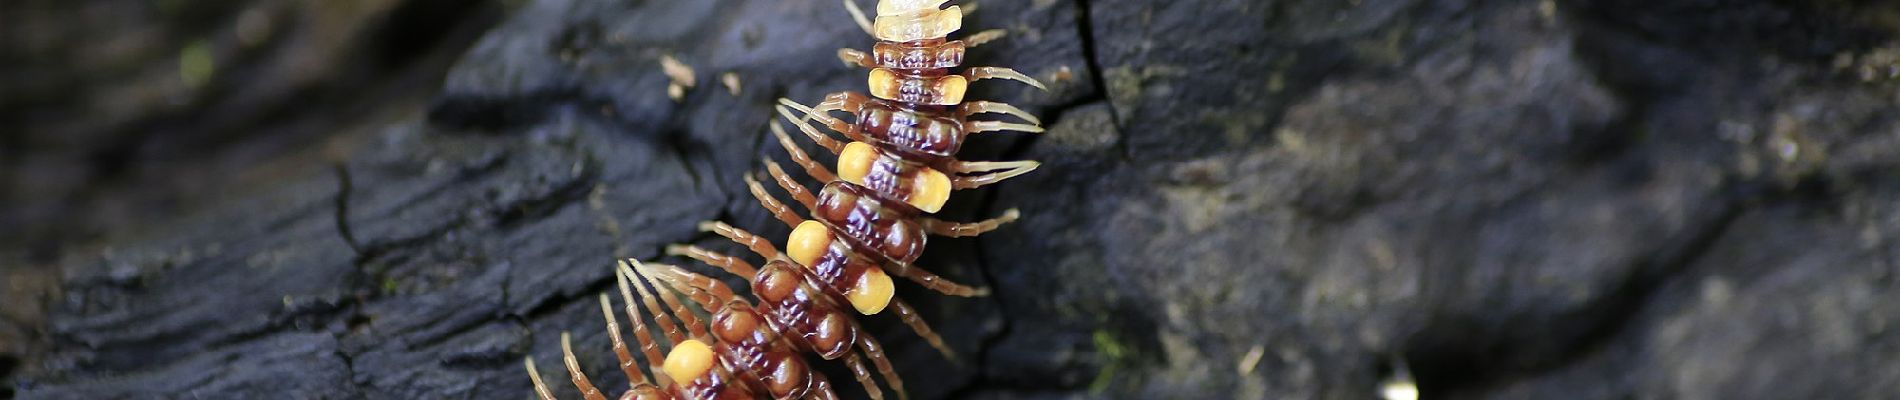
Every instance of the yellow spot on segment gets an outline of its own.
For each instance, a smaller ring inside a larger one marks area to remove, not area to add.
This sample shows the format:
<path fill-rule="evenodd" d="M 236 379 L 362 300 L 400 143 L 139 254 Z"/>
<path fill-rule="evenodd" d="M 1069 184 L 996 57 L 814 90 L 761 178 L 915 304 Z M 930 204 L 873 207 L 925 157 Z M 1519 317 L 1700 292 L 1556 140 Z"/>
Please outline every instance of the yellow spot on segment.
<path fill-rule="evenodd" d="M 714 356 L 709 346 L 697 340 L 688 340 L 674 347 L 664 360 L 663 371 L 676 382 L 684 383 L 694 381 L 705 375 L 712 366 Z"/>
<path fill-rule="evenodd" d="M 887 69 L 882 68 L 872 69 L 867 80 L 867 85 L 870 93 L 877 97 L 888 100 L 893 100 L 897 99 L 898 91 L 898 86 L 897 77 L 895 73 Z"/>
<path fill-rule="evenodd" d="M 846 293 L 847 300 L 851 302 L 852 306 L 863 315 L 870 315 L 879 313 L 888 305 L 894 294 L 894 286 L 892 278 L 879 268 L 867 269 L 867 273 L 860 277 Z"/>
<path fill-rule="evenodd" d="M 922 211 L 929 213 L 937 213 L 948 199 L 952 187 L 950 179 L 944 174 L 934 169 L 925 168 L 916 175 L 908 202 Z"/>
<path fill-rule="evenodd" d="M 787 245 L 787 251 L 794 261 L 809 268 L 824 254 L 829 247 L 832 239 L 829 229 L 817 221 L 808 220 L 799 224 L 790 235 Z"/>
<path fill-rule="evenodd" d="M 948 75 L 941 78 L 937 81 L 937 90 L 941 95 L 937 104 L 942 105 L 956 105 L 962 103 L 963 98 L 967 90 L 968 83 L 967 79 L 959 75 Z"/>
<path fill-rule="evenodd" d="M 859 185 L 864 185 L 864 180 L 878 156 L 874 148 L 867 144 L 860 142 L 850 142 L 839 154 L 837 164 L 838 172 L 841 179 Z"/>

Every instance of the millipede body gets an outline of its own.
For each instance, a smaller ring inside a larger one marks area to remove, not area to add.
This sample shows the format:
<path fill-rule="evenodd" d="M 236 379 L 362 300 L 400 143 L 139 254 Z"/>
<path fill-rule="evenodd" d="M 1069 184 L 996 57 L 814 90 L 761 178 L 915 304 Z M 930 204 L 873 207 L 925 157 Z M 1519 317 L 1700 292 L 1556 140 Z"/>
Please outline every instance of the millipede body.
<path fill-rule="evenodd" d="M 905 398 L 903 384 L 877 340 L 860 326 L 853 314 L 893 314 L 947 358 L 956 356 L 912 306 L 896 297 L 892 274 L 943 294 L 966 297 L 987 295 L 989 290 L 954 282 L 915 265 L 930 236 L 971 237 L 997 228 L 1021 216 L 1013 209 L 995 218 L 973 222 L 944 221 L 929 215 L 942 209 L 952 191 L 986 186 L 1036 169 L 1035 161 L 962 161 L 955 157 L 969 134 L 998 131 L 1041 132 L 1039 119 L 1016 107 L 998 102 L 964 101 L 970 82 L 988 79 L 1016 80 L 1042 89 L 1037 80 L 1005 67 L 961 67 L 968 49 L 1005 36 L 1003 30 L 987 30 L 954 41 L 947 36 L 960 29 L 966 6 L 943 6 L 948 0 L 881 0 L 870 19 L 850 0 L 844 4 L 858 25 L 877 40 L 868 51 L 841 48 L 837 55 L 845 64 L 868 69 L 868 93 L 833 92 L 812 107 L 781 98 L 775 110 L 802 135 L 835 156 L 835 172 L 807 154 L 778 123 L 769 129 L 796 165 L 823 186 L 811 191 L 772 160 L 764 160 L 768 177 L 811 217 L 807 218 L 768 191 L 757 177 L 746 175 L 745 184 L 763 208 L 792 229 L 782 251 L 769 240 L 723 222 L 701 222 L 700 229 L 726 237 L 764 259 L 762 268 L 743 258 L 685 244 L 667 246 L 666 253 L 698 260 L 749 280 L 752 301 L 740 296 L 719 280 L 670 265 L 626 260 L 615 271 L 638 347 L 648 364 L 662 363 L 648 380 L 622 338 L 606 294 L 600 298 L 615 352 L 632 386 L 620 399 L 719 398 L 836 398 L 828 380 L 804 361 L 803 352 L 844 363 L 872 398 L 883 399 L 877 378 Z M 605 399 L 579 368 L 564 333 L 564 359 L 573 382 L 588 399 Z M 540 398 L 553 399 L 530 358 L 525 362 Z M 654 322 L 652 328 L 645 324 L 628 287 L 635 287 Z M 971 120 L 971 116 L 990 113 L 1013 116 L 1023 123 Z M 657 329 L 672 349 L 663 357 L 652 332 Z M 684 296 L 687 301 L 647 291 L 647 284 Z M 687 304 L 703 309 L 711 321 L 702 321 Z"/>

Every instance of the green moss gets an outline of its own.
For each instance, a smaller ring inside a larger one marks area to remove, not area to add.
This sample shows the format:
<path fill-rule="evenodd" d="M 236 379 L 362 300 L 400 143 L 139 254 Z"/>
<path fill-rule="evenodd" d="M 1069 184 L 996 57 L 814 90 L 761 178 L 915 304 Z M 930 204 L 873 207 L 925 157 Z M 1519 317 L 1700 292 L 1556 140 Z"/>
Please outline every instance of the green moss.
<path fill-rule="evenodd" d="M 1113 334 L 1105 330 L 1097 330 L 1092 334 L 1094 344 L 1098 352 L 1107 358 L 1103 367 L 1089 385 L 1090 393 L 1098 395 L 1104 393 L 1114 381 L 1115 376 L 1120 368 L 1126 361 L 1128 354 L 1127 347 L 1121 344 Z"/>
<path fill-rule="evenodd" d="M 187 86 L 193 88 L 201 87 L 208 83 L 215 70 L 215 62 L 209 42 L 203 40 L 190 42 L 179 54 L 179 71 L 181 81 Z"/>

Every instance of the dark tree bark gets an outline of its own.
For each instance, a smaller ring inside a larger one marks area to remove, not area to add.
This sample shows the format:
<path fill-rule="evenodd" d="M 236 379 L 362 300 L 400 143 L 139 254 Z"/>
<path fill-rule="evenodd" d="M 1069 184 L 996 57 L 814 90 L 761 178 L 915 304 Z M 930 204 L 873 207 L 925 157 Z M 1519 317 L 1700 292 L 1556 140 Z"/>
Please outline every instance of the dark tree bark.
<path fill-rule="evenodd" d="M 916 303 L 962 357 L 947 362 L 890 317 L 866 317 L 917 398 L 1373 398 L 1380 383 L 1409 373 L 1431 398 L 1888 398 L 1900 393 L 1900 293 L 1894 280 L 1900 257 L 1900 100 L 1888 72 L 1900 65 L 1900 6 L 1859 2 L 1705 1 L 984 1 L 964 30 L 1007 28 L 1009 37 L 973 50 L 970 64 L 1013 67 L 1049 83 L 1047 93 L 1011 83 L 978 83 L 971 97 L 1015 103 L 1043 117 L 1046 134 L 982 134 L 963 152 L 965 159 L 1042 160 L 1042 169 L 987 189 L 955 194 L 944 218 L 971 221 L 1019 208 L 1024 219 L 978 239 L 933 239 L 921 265 L 950 278 L 993 288 L 991 298 L 947 298 L 901 282 L 899 296 Z M 500 4 L 416 0 L 350 6 L 226 5 L 105 13 L 106 6 L 29 3 L 1 18 L 22 58 L 42 61 L 8 69 L 5 107 L 27 129 L 3 139 L 5 248 L 0 248 L 0 370 L 20 398 L 528 398 L 522 356 L 535 358 L 563 398 L 577 398 L 559 367 L 559 332 L 572 331 L 588 374 L 613 391 L 622 390 L 595 303 L 616 258 L 660 259 L 664 244 L 687 242 L 742 253 L 693 226 L 718 219 L 778 239 L 789 231 L 756 207 L 740 178 L 785 155 L 766 133 L 776 98 L 812 103 L 830 91 L 863 90 L 863 71 L 839 64 L 834 50 L 870 43 L 835 1 L 540 1 Z M 672 101 L 658 59 L 671 54 L 694 68 L 699 85 Z M 81 44 L 54 44 L 47 32 L 92 35 Z M 735 95 L 719 82 L 729 72 L 742 84 Z M 256 14 L 273 23 L 255 42 Z M 824 362 L 847 392 L 857 386 Z M 161 16 L 110 25 L 127 14 Z"/>

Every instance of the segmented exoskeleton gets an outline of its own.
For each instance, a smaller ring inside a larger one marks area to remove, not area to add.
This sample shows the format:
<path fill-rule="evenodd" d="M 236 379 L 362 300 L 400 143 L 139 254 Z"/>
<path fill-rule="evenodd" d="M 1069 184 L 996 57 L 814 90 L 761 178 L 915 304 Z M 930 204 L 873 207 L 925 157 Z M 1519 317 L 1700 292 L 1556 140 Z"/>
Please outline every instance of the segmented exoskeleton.
<path fill-rule="evenodd" d="M 646 287 L 648 283 L 634 280 L 638 276 L 628 265 L 639 261 L 627 259 L 616 268 L 616 280 L 636 341 L 655 378 L 650 382 L 639 367 L 622 336 L 607 295 L 601 293 L 599 300 L 614 352 L 632 387 L 618 398 L 623 400 L 708 399 L 755 399 L 755 392 L 776 393 L 760 390 L 768 387 L 752 371 L 742 370 L 731 363 L 715 362 L 714 358 L 727 359 L 714 355 L 735 355 L 735 347 L 722 344 L 716 347 L 706 342 L 716 342 L 699 318 L 670 297 L 660 296 L 680 320 L 677 325 Z M 570 334 L 562 332 L 563 359 L 572 382 L 587 400 L 602 400 L 606 398 L 582 371 L 572 350 Z M 629 286 L 637 288 L 642 302 L 673 348 L 664 359 L 635 302 Z M 546 400 L 555 399 L 541 378 L 532 357 L 523 360 L 539 399 Z M 820 395 L 830 392 L 828 382 L 812 385 L 822 387 Z M 657 369 L 652 369 L 658 360 L 667 360 Z M 822 375 L 805 380 L 823 382 Z M 791 357 L 790 362 L 803 363 L 796 357 Z M 688 332 L 680 331 L 683 323 Z"/>
<path fill-rule="evenodd" d="M 752 175 L 744 178 L 752 194 L 775 218 L 794 228 L 783 252 L 762 237 L 721 222 L 707 221 L 699 227 L 737 242 L 766 260 L 762 269 L 740 258 L 689 245 L 669 245 L 666 253 L 696 259 L 749 279 L 757 308 L 717 280 L 669 265 L 633 263 L 632 270 L 623 265 L 617 274 L 641 348 L 650 363 L 659 359 L 657 347 L 643 328 L 626 287 L 633 277 L 652 277 L 705 309 L 714 321 L 710 334 L 686 307 L 660 295 L 692 332 L 691 340 L 668 320 L 643 285 L 634 284 L 675 346 L 655 375 L 660 384 L 646 383 L 621 338 L 610 311 L 607 316 L 616 353 L 634 388 L 621 398 L 711 398 L 759 394 L 779 398 L 835 396 L 823 376 L 806 366 L 795 352 L 811 352 L 827 360 L 842 360 L 873 398 L 883 398 L 865 359 L 901 398 L 904 386 L 876 341 L 843 308 L 844 304 L 867 316 L 889 310 L 945 356 L 954 359 L 954 353 L 909 304 L 895 297 L 891 273 L 941 293 L 966 297 L 987 295 L 989 290 L 956 283 L 912 265 L 923 252 L 927 234 L 956 237 L 980 235 L 1020 217 L 1015 209 L 993 219 L 968 223 L 944 221 L 928 216 L 940 210 L 953 190 L 976 188 L 1029 172 L 1039 165 L 1033 161 L 963 161 L 955 158 L 968 134 L 1004 130 L 1041 132 L 1039 119 L 1010 104 L 963 100 L 969 81 L 995 78 L 1017 80 L 1043 89 L 1038 81 L 1008 68 L 972 67 L 953 75 L 968 48 L 1003 37 L 1003 30 L 984 31 L 957 41 L 946 37 L 960 28 L 964 7 L 940 8 L 947 0 L 881 0 L 873 23 L 849 0 L 844 3 L 859 25 L 879 40 L 869 52 L 842 48 L 837 55 L 848 64 L 869 68 L 869 96 L 851 92 L 832 93 L 813 108 L 782 98 L 776 111 L 809 138 L 837 156 L 837 174 L 808 156 L 777 123 L 770 130 L 795 163 L 825 186 L 813 193 L 769 159 L 764 162 L 771 179 L 813 217 L 809 220 L 775 197 Z M 570 375 L 589 399 L 601 398 L 576 365 L 564 333 L 563 346 Z M 969 120 L 969 116 L 986 113 L 1010 114 L 1028 123 Z M 842 141 L 819 131 L 814 121 L 850 139 Z M 534 382 L 543 399 L 552 399 L 536 373 Z M 833 117 L 832 111 L 850 114 L 849 120 Z"/>
<path fill-rule="evenodd" d="M 961 102 L 969 80 L 1006 77 L 1041 87 L 1034 79 L 1005 68 L 979 67 L 951 75 L 967 47 L 1001 37 L 1003 31 L 986 31 L 966 40 L 948 40 L 945 36 L 960 26 L 961 8 L 937 9 L 945 1 L 886 1 L 879 3 L 877 22 L 859 21 L 880 40 L 870 54 L 846 48 L 838 53 L 847 63 L 873 68 L 870 77 L 871 96 L 849 92 L 833 93 L 815 109 L 781 98 L 778 112 L 806 136 L 838 157 L 836 174 L 806 154 L 776 123 L 770 129 L 795 163 L 825 185 L 814 194 L 770 160 L 764 161 L 772 180 L 813 217 L 808 220 L 769 194 L 757 178 L 745 177 L 752 194 L 773 216 L 793 228 L 783 253 L 758 236 L 723 223 L 707 222 L 700 227 L 740 243 L 773 265 L 785 264 L 810 272 L 813 288 L 834 302 L 847 303 L 866 316 L 889 309 L 948 358 L 954 354 L 906 302 L 894 297 L 888 273 L 902 276 L 935 291 L 955 296 L 983 296 L 987 290 L 953 282 L 913 265 L 925 247 L 926 235 L 975 236 L 1019 218 L 1015 209 L 993 219 L 970 223 L 946 222 L 926 215 L 940 210 L 952 190 L 979 187 L 1036 169 L 1035 161 L 975 162 L 956 160 L 956 153 L 969 133 L 1004 130 L 1040 132 L 1039 121 L 1019 108 L 994 102 Z M 745 261 L 695 246 L 669 246 L 668 254 L 688 256 L 759 281 Z M 1029 124 L 968 120 L 969 115 L 994 112 L 1018 116 Z M 810 122 L 817 121 L 851 140 L 840 140 L 819 131 Z M 827 115 L 834 110 L 854 115 L 850 122 Z M 901 394 L 901 381 L 887 376 L 886 380 Z"/>

